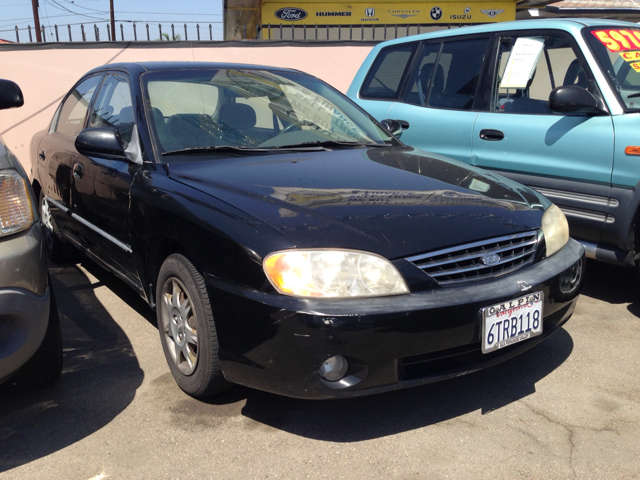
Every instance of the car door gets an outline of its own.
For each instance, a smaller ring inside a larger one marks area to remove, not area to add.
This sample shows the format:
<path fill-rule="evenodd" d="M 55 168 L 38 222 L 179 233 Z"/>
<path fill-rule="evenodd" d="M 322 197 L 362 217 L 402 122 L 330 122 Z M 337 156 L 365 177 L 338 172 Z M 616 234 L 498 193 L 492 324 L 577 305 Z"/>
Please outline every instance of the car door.
<path fill-rule="evenodd" d="M 489 52 L 490 36 L 479 37 L 447 40 L 443 42 L 425 43 L 418 54 L 417 60 L 413 62 L 408 83 L 402 101 L 393 104 L 387 116 L 389 118 L 409 121 L 410 127 L 402 133 L 402 142 L 429 151 L 445 155 L 468 163 L 471 153 L 473 125 L 481 105 L 481 96 L 478 89 L 485 58 Z"/>
<path fill-rule="evenodd" d="M 72 212 L 77 222 L 77 227 L 90 254 L 134 285 L 138 286 L 139 281 L 132 261 L 131 248 L 130 190 L 134 178 L 140 167 L 139 163 L 122 159 L 108 159 L 86 156 L 78 154 L 75 158 L 72 168 Z M 132 136 L 137 134 L 134 130 L 134 112 L 129 79 L 124 73 L 110 72 L 106 76 L 89 114 L 88 128 L 115 128 L 127 146 L 132 142 Z"/>
<path fill-rule="evenodd" d="M 66 213 L 71 207 L 72 168 L 78 154 L 74 144 L 76 136 L 84 127 L 91 102 L 103 78 L 102 74 L 91 76 L 80 81 L 70 92 L 61 104 L 51 124 L 49 131 L 39 144 L 37 151 L 38 159 L 37 163 L 38 177 L 41 181 L 44 195 L 49 203 L 51 213 L 58 228 L 68 237 L 79 242 L 79 238 L 70 216 Z"/>
<path fill-rule="evenodd" d="M 560 114 L 551 112 L 548 107 L 549 94 L 554 88 L 565 85 L 576 85 L 588 89 L 598 98 L 599 94 L 589 68 L 571 36 L 560 31 L 520 31 L 500 34 L 494 51 L 490 97 L 487 97 L 486 111 L 479 114 L 473 128 L 471 163 L 495 171 L 536 189 L 562 208 L 568 219 L 573 237 L 592 242 L 599 242 L 605 223 L 615 221 L 607 212 L 609 204 L 614 142 L 612 119 L 610 115 Z"/>

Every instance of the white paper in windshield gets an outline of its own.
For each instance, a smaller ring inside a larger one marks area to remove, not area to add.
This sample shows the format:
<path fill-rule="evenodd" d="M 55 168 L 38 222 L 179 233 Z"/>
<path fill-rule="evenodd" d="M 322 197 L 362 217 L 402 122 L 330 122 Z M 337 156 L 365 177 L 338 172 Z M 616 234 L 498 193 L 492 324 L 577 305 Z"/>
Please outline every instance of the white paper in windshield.
<path fill-rule="evenodd" d="M 544 39 L 540 38 L 526 37 L 522 37 L 517 39 L 509 57 L 499 88 L 526 88 L 529 80 L 531 79 L 544 44 Z"/>

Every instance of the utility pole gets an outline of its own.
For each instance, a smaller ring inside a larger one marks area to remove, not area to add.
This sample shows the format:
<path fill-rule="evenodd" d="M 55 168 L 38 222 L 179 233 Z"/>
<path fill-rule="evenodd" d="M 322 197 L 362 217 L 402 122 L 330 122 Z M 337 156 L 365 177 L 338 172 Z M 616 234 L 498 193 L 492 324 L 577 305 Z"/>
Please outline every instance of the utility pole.
<path fill-rule="evenodd" d="M 42 43 L 41 29 L 40 25 L 38 9 L 39 5 L 38 4 L 38 0 L 32 0 L 33 13 L 34 17 L 34 21 L 36 33 L 36 38 L 37 42 Z"/>
<path fill-rule="evenodd" d="M 116 41 L 115 19 L 114 12 L 114 0 L 110 0 L 110 13 L 111 33 L 112 33 L 111 38 L 112 41 Z"/>

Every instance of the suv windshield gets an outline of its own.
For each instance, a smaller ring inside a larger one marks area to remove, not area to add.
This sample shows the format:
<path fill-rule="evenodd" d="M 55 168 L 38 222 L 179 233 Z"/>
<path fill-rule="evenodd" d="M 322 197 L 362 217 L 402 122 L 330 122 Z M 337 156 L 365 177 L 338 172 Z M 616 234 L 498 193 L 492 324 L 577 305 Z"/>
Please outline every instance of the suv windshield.
<path fill-rule="evenodd" d="M 161 162 L 173 161 L 182 154 L 192 156 L 199 153 L 220 154 L 265 153 L 283 147 L 318 145 L 328 145 L 332 148 L 345 148 L 379 144 L 400 144 L 367 115 L 342 95 L 318 79 L 300 73 L 246 69 L 194 69 L 151 72 L 143 75 L 147 111 L 150 127 Z"/>
<path fill-rule="evenodd" d="M 591 29 L 586 29 L 583 34 L 593 53 L 625 109 L 634 111 L 640 109 L 640 28 L 612 27 L 599 27 Z"/>

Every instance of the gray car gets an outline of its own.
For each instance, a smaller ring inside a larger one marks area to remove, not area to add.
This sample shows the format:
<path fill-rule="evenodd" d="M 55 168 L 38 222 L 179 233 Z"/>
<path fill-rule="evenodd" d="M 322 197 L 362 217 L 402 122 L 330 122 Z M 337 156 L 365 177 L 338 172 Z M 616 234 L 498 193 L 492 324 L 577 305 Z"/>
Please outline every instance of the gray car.
<path fill-rule="evenodd" d="M 0 138 L 0 384 L 9 381 L 18 389 L 27 390 L 49 386 L 59 378 L 62 367 L 62 343 L 59 319 L 52 288 L 49 281 L 43 233 L 36 201 L 27 176 L 20 163 Z M 22 92 L 15 83 L 7 80 L 0 80 L 0 110 L 17 107 L 23 104 Z M 7 112 L 0 112 L 0 119 L 9 117 Z"/>

